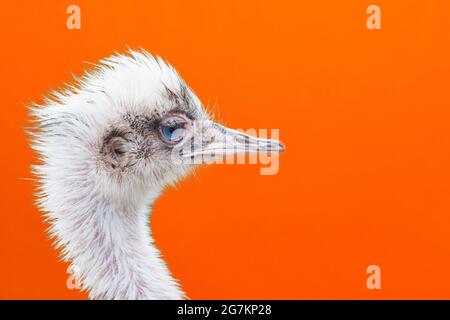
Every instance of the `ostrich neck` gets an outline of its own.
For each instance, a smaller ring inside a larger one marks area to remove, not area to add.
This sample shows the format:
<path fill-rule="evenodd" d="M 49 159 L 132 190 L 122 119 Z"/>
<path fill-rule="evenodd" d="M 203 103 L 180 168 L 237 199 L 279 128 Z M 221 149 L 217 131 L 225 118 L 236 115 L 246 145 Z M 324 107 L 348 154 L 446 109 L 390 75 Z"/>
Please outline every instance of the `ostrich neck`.
<path fill-rule="evenodd" d="M 63 252 L 68 260 L 72 262 L 71 271 L 81 279 L 83 288 L 89 292 L 89 297 L 93 299 L 180 299 L 185 297 L 168 270 L 158 251 L 153 245 L 148 224 L 150 201 L 136 201 L 131 205 L 121 201 L 112 202 L 90 191 L 85 194 L 84 199 L 66 199 L 68 203 L 67 208 L 73 208 L 57 218 L 53 230 L 59 237 L 64 248 Z M 156 193 L 149 193 L 149 197 L 141 197 L 148 199 L 155 199 Z M 88 205 L 79 205 L 87 201 Z"/>

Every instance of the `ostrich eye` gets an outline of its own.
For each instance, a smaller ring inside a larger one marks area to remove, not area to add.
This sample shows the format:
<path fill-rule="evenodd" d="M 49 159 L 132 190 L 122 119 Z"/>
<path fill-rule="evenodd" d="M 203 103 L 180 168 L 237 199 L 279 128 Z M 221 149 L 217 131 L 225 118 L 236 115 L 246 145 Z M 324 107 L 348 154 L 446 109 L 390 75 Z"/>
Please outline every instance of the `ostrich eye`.
<path fill-rule="evenodd" d="M 181 141 L 185 136 L 187 131 L 188 121 L 184 117 L 176 115 L 178 116 L 171 116 L 163 120 L 160 125 L 159 130 L 161 138 L 165 143 L 170 144 L 175 144 Z"/>

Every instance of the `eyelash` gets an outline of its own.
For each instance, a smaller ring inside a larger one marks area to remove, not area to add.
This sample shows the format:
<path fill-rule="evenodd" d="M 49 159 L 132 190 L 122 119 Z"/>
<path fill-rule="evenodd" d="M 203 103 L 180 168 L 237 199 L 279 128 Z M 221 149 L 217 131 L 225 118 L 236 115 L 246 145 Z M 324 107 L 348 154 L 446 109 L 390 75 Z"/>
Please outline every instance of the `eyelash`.
<path fill-rule="evenodd" d="M 171 119 L 171 121 L 164 123 L 168 126 L 171 127 L 175 127 L 184 122 L 180 121 L 177 121 L 177 119 Z M 162 125 L 162 120 L 161 123 Z"/>
<path fill-rule="evenodd" d="M 196 120 L 195 119 L 195 117 L 189 113 L 184 110 L 180 108 L 175 108 L 166 113 L 160 118 L 161 120 L 168 117 L 172 115 L 180 115 L 184 116 L 188 119 L 192 121 Z"/>

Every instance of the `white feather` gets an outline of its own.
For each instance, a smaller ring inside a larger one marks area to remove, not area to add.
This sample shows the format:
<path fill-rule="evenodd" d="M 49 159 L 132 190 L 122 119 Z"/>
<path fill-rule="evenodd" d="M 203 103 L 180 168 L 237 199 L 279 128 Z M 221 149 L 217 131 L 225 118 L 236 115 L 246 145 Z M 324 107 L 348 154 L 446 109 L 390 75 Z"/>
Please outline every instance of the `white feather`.
<path fill-rule="evenodd" d="M 176 92 L 184 83 L 173 68 L 161 60 L 145 52 L 130 51 L 128 55 L 115 55 L 104 60 L 91 71 L 63 91 L 53 92 L 44 105 L 31 107 L 31 112 L 36 126 L 30 130 L 33 138 L 32 146 L 40 156 L 40 163 L 32 168 L 40 183 L 37 202 L 50 225 L 49 233 L 54 239 L 56 248 L 60 248 L 64 260 L 71 263 L 70 269 L 82 282 L 82 288 L 88 291 L 91 299 L 181 299 L 185 296 L 168 270 L 153 242 L 148 225 L 149 207 L 165 186 L 175 181 L 189 172 L 189 167 L 180 166 L 174 170 L 165 170 L 162 163 L 153 164 L 129 174 L 113 175 L 103 169 L 98 152 L 104 132 L 125 112 L 138 112 L 143 108 L 158 112 L 165 102 L 162 93 L 166 87 Z M 192 100 L 201 111 L 201 103 L 189 89 Z M 158 172 L 164 172 L 164 179 L 160 180 Z"/>

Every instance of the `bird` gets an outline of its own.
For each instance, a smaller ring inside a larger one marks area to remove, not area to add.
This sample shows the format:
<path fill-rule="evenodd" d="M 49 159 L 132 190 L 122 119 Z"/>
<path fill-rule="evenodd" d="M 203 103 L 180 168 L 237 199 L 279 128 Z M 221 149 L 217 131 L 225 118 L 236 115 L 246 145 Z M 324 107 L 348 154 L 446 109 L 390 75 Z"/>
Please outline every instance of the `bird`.
<path fill-rule="evenodd" d="M 72 82 L 44 96 L 41 103 L 30 103 L 30 145 L 37 155 L 36 162 L 30 167 L 37 183 L 36 204 L 48 225 L 48 235 L 64 261 L 69 264 L 68 272 L 81 281 L 81 291 L 88 292 L 88 299 L 131 299 L 187 299 L 186 295 L 170 271 L 154 243 L 149 222 L 152 204 L 168 186 L 172 186 L 192 172 L 207 159 L 219 159 L 230 155 L 266 152 L 278 153 L 285 149 L 280 141 L 259 138 L 226 127 L 215 121 L 194 92 L 168 62 L 142 49 L 136 50 L 130 49 L 124 53 L 115 53 L 95 64 L 80 77 L 75 76 Z"/>

